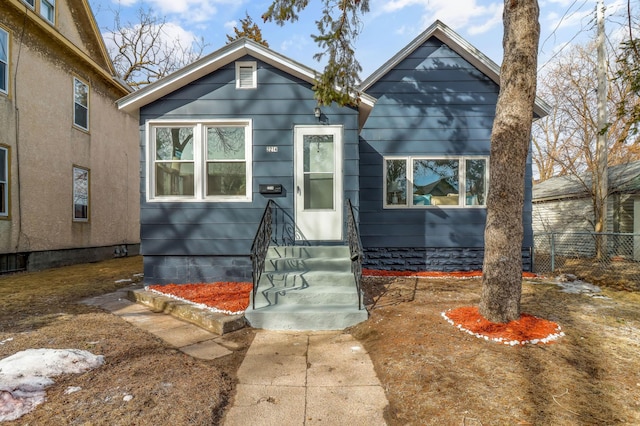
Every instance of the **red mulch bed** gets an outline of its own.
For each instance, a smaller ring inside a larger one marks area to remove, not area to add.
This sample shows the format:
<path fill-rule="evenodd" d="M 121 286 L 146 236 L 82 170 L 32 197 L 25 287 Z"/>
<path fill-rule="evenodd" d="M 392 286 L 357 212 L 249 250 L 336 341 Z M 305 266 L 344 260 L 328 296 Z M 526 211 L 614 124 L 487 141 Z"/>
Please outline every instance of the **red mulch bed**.
<path fill-rule="evenodd" d="M 149 290 L 168 295 L 177 299 L 199 304 L 218 311 L 231 314 L 236 314 L 244 312 L 249 303 L 249 295 L 253 287 L 253 283 L 223 282 L 217 282 L 215 283 L 183 284 L 153 285 L 148 286 Z"/>

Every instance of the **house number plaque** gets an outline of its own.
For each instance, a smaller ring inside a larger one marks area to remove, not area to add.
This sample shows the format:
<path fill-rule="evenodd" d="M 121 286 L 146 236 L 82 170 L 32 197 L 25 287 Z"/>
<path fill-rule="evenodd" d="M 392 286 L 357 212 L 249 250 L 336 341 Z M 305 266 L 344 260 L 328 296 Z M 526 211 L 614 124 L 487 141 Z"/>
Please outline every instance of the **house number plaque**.
<path fill-rule="evenodd" d="M 266 152 L 269 153 L 277 153 L 278 151 L 278 146 L 267 146 L 266 148 Z"/>

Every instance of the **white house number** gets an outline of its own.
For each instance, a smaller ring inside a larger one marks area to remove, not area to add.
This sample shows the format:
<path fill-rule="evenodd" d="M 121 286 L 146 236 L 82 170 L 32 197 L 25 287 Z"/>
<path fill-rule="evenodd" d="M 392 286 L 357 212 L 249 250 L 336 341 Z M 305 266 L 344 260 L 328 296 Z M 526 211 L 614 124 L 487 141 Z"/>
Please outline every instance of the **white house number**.
<path fill-rule="evenodd" d="M 266 148 L 266 152 L 271 153 L 277 153 L 278 151 L 278 146 L 267 146 Z"/>

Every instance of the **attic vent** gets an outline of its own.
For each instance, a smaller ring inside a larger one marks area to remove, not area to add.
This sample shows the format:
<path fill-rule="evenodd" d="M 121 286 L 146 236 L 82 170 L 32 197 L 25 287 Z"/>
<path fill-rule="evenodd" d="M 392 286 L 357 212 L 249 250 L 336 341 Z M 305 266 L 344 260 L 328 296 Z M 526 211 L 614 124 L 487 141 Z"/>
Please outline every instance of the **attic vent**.
<path fill-rule="evenodd" d="M 236 62 L 236 88 L 241 89 L 251 89 L 257 87 L 257 67 L 255 62 Z"/>

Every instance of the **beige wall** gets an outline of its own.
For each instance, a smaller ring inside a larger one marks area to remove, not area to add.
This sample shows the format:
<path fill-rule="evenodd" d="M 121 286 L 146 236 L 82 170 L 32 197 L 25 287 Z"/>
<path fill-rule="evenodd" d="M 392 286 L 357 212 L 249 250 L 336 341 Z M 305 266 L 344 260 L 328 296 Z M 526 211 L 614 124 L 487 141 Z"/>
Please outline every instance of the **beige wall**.
<path fill-rule="evenodd" d="M 0 144 L 9 145 L 11 152 L 11 216 L 9 220 L 0 220 L 0 253 L 22 252 L 139 243 L 139 151 L 137 118 L 118 111 L 115 102 L 124 93 L 63 44 L 51 39 L 31 20 L 26 21 L 25 38 L 21 44 L 18 39 L 23 19 L 18 10 L 6 14 L 2 12 L 0 24 L 11 33 L 11 91 L 8 97 L 0 94 Z M 90 219 L 88 223 L 74 222 L 72 204 L 72 169 L 74 165 L 90 169 Z M 89 133 L 73 127 L 73 79 L 74 75 L 90 85 L 89 115 Z M 64 1 L 57 0 L 60 31 L 70 28 L 71 14 Z M 81 37 L 74 26 L 69 37 L 77 44 Z M 13 88 L 13 78 L 17 74 L 17 82 Z M 19 64 L 16 57 L 19 49 L 20 53 Z M 19 131 L 16 139 L 16 124 Z"/>

